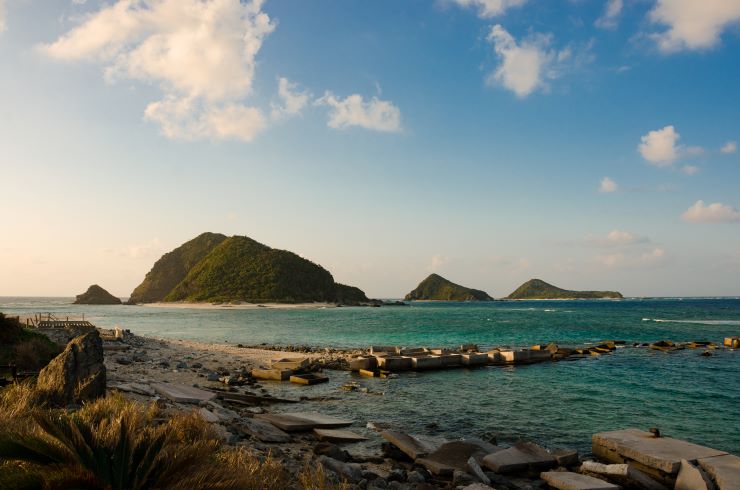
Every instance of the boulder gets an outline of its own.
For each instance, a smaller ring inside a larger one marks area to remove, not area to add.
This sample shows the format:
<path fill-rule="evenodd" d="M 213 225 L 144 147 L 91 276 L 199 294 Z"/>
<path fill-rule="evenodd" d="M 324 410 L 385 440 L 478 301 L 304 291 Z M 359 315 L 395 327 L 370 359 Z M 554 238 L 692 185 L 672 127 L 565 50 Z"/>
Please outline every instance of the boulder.
<path fill-rule="evenodd" d="M 102 341 L 97 331 L 92 331 L 74 339 L 66 346 L 65 350 L 51 361 L 39 374 L 37 385 L 39 389 L 47 393 L 50 403 L 61 406 L 74 404 L 104 396 L 106 389 L 106 369 L 104 363 L 104 358 Z"/>
<path fill-rule="evenodd" d="M 359 482 L 362 478 L 362 469 L 360 465 L 355 463 L 347 463 L 339 461 L 324 455 L 318 457 L 318 461 L 327 469 L 332 471 L 341 477 L 346 478 L 349 482 L 354 483 Z"/>
<path fill-rule="evenodd" d="M 238 425 L 239 431 L 243 434 L 248 435 L 260 441 L 268 443 L 281 443 L 290 441 L 290 435 L 269 423 L 264 421 L 251 418 L 241 418 Z"/>

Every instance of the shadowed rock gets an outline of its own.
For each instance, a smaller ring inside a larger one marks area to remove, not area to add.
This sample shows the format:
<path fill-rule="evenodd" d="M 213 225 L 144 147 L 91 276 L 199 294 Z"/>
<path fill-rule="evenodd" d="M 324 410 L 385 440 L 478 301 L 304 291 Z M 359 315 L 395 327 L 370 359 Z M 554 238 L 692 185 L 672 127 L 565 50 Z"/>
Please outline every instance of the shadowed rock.
<path fill-rule="evenodd" d="M 106 388 L 106 369 L 104 365 L 102 340 L 96 330 L 75 338 L 67 344 L 65 350 L 51 361 L 39 374 L 37 386 L 48 395 L 50 403 L 61 406 L 74 404 L 104 396 Z"/>

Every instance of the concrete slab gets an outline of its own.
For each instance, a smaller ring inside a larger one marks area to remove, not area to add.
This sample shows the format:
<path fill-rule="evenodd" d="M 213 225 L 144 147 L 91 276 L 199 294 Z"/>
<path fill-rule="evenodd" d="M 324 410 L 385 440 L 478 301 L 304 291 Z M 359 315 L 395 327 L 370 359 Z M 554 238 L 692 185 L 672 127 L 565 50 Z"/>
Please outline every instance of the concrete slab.
<path fill-rule="evenodd" d="M 346 443 L 357 442 L 367 440 L 367 438 L 361 435 L 348 430 L 332 429 L 314 429 L 313 432 L 317 439 L 331 442 L 342 443 Z"/>
<path fill-rule="evenodd" d="M 153 383 L 150 385 L 153 390 L 160 395 L 173 401 L 181 403 L 199 403 L 205 401 L 210 401 L 216 397 L 215 393 L 189 386 L 167 383 Z"/>
<path fill-rule="evenodd" d="M 714 485 L 706 474 L 701 470 L 686 460 L 682 460 L 675 485 L 674 490 L 714 490 Z"/>
<path fill-rule="evenodd" d="M 530 350 L 527 349 L 523 350 L 508 350 L 500 351 L 500 355 L 505 362 L 514 364 L 521 363 L 531 363 L 547 361 L 551 359 L 551 355 L 549 351 L 545 350 Z"/>
<path fill-rule="evenodd" d="M 434 447 L 427 443 L 419 440 L 412 436 L 402 432 L 387 430 L 380 433 L 380 435 L 389 442 L 394 445 L 413 460 L 423 457 L 434 451 Z"/>
<path fill-rule="evenodd" d="M 471 457 L 475 459 L 481 459 L 487 455 L 502 450 L 502 449 L 484 441 L 475 439 L 453 441 L 444 443 L 438 448 L 424 457 L 417 458 L 415 462 L 423 466 L 430 472 L 435 475 L 442 476 L 451 476 L 456 469 L 464 472 L 468 472 L 468 461 Z"/>
<path fill-rule="evenodd" d="M 287 432 L 307 431 L 319 428 L 330 429 L 344 427 L 352 425 L 352 421 L 324 415 L 314 412 L 292 412 L 294 413 L 266 414 L 256 414 L 255 418 L 266 421 L 278 428 Z"/>
<path fill-rule="evenodd" d="M 494 350 L 492 351 L 488 351 L 487 353 L 489 364 L 502 364 L 506 362 L 504 358 L 499 350 Z"/>
<path fill-rule="evenodd" d="M 428 354 L 427 350 L 424 348 L 408 348 L 404 349 L 401 349 L 400 354 L 403 356 L 412 356 Z"/>
<path fill-rule="evenodd" d="M 594 434 L 592 438 L 592 451 L 596 456 L 619 463 L 625 458 L 633 460 L 649 468 L 656 469 L 675 476 L 678 472 L 682 459 L 692 462 L 702 458 L 726 455 L 726 452 L 667 437 L 654 437 L 652 433 L 646 432 L 636 429 L 621 430 Z"/>
<path fill-rule="evenodd" d="M 477 366 L 484 365 L 488 364 L 488 353 L 483 353 L 474 352 L 470 353 L 462 353 L 461 358 L 462 364 L 466 366 Z"/>
<path fill-rule="evenodd" d="M 627 487 L 630 488 L 635 486 L 643 490 L 668 490 L 668 487 L 662 483 L 657 481 L 647 474 L 636 468 L 634 463 L 624 464 L 604 464 L 592 461 L 584 461 L 580 468 L 580 472 L 588 474 L 602 475 Z"/>
<path fill-rule="evenodd" d="M 382 357 L 378 358 L 378 364 L 379 368 L 384 369 L 392 372 L 412 370 L 412 357 L 390 356 L 387 357 Z"/>
<path fill-rule="evenodd" d="M 433 369 L 438 369 L 442 367 L 442 361 L 440 356 L 430 355 L 425 356 L 412 357 L 412 368 L 416 370 Z"/>
<path fill-rule="evenodd" d="M 510 473 L 528 470 L 543 470 L 554 468 L 557 464 L 556 458 L 545 449 L 533 443 L 520 443 L 514 447 L 506 449 L 487 455 L 483 460 L 483 465 L 488 468 L 497 473 Z"/>
<path fill-rule="evenodd" d="M 241 432 L 245 434 L 253 437 L 263 442 L 272 443 L 281 443 L 290 441 L 291 437 L 290 435 L 276 427 L 269 422 L 252 418 L 241 418 L 238 425 Z"/>
<path fill-rule="evenodd" d="M 321 383 L 328 382 L 329 378 L 323 375 L 312 373 L 295 375 L 297 374 L 292 375 L 289 379 L 291 383 L 306 385 L 313 385 Z"/>
<path fill-rule="evenodd" d="M 737 349 L 738 348 L 740 348 L 740 336 L 734 336 L 730 337 L 726 337 L 723 342 L 724 346 Z"/>
<path fill-rule="evenodd" d="M 370 351 L 371 354 L 382 353 L 399 354 L 402 348 L 395 346 L 371 346 Z"/>
<path fill-rule="evenodd" d="M 358 357 L 349 359 L 349 366 L 351 371 L 358 371 L 362 369 L 367 370 L 374 370 L 377 366 L 377 359 L 374 357 Z"/>
<path fill-rule="evenodd" d="M 459 366 L 462 364 L 462 355 L 455 353 L 447 353 L 449 354 L 444 354 L 440 356 L 442 363 L 442 367 Z"/>
<path fill-rule="evenodd" d="M 549 486 L 558 490 L 619 490 L 620 487 L 600 479 L 585 475 L 569 472 L 563 472 L 551 471 L 541 473 L 540 478 L 546 481 Z"/>
<path fill-rule="evenodd" d="M 251 376 L 257 379 L 279 381 L 287 381 L 293 373 L 293 371 L 288 369 L 262 369 L 254 368 L 251 372 Z"/>
<path fill-rule="evenodd" d="M 715 482 L 720 490 L 740 490 L 740 457 L 730 454 L 727 455 L 698 459 L 698 463 L 701 468 L 708 473 Z"/>
<path fill-rule="evenodd" d="M 304 368 L 309 365 L 309 359 L 304 357 L 297 358 L 283 358 L 275 359 L 271 362 L 271 366 L 273 369 L 284 370 L 296 370 Z"/>
<path fill-rule="evenodd" d="M 462 344 L 459 349 L 462 352 L 478 352 L 479 349 L 477 344 Z"/>

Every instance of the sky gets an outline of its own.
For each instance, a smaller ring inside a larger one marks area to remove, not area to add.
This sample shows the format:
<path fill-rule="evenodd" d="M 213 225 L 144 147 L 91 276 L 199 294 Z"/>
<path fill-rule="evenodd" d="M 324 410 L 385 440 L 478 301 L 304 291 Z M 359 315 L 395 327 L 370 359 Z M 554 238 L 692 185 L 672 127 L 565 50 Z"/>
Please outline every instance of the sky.
<path fill-rule="evenodd" d="M 371 297 L 400 298 L 431 272 L 500 298 L 534 276 L 568 289 L 610 289 L 631 296 L 740 296 L 740 0 L 265 0 L 0 0 L 0 296 L 74 296 L 94 282 L 125 298 L 162 254 L 205 231 L 248 236 L 272 247 L 291 250 L 327 268 L 338 281 L 360 287 Z"/>

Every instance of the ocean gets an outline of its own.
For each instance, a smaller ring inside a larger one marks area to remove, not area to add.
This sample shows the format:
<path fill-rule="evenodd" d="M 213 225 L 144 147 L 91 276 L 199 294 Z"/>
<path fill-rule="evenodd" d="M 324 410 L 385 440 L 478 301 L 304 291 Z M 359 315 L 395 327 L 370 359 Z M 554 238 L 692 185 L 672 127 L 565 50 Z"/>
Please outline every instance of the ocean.
<path fill-rule="evenodd" d="M 635 342 L 709 340 L 719 344 L 725 336 L 740 335 L 740 298 L 689 298 L 627 299 L 619 301 L 532 301 L 476 303 L 418 303 L 405 307 L 308 309 L 204 310 L 154 308 L 135 306 L 71 306 L 71 298 L 0 298 L 0 311 L 13 316 L 49 312 L 61 317 L 82 315 L 100 327 L 120 326 L 141 335 L 224 343 L 298 345 L 329 347 L 366 347 L 376 345 L 453 347 L 472 342 L 484 349 L 496 346 L 524 347 L 549 341 L 570 347 L 609 339 L 626 341 L 627 345 L 614 353 L 593 358 L 516 367 L 492 367 L 402 374 L 392 379 L 369 379 L 345 372 L 330 372 L 331 382 L 311 388 L 281 384 L 276 393 L 290 397 L 307 396 L 306 408 L 353 418 L 359 422 L 382 421 L 394 423 L 411 432 L 441 437 L 495 437 L 506 445 L 521 439 L 535 441 L 552 448 L 573 446 L 588 454 L 592 433 L 629 427 L 658 427 L 664 434 L 740 454 L 740 351 L 718 350 L 710 357 L 699 356 L 701 349 L 667 353 L 630 345 Z M 340 390 L 343 383 L 356 382 L 370 392 Z"/>

